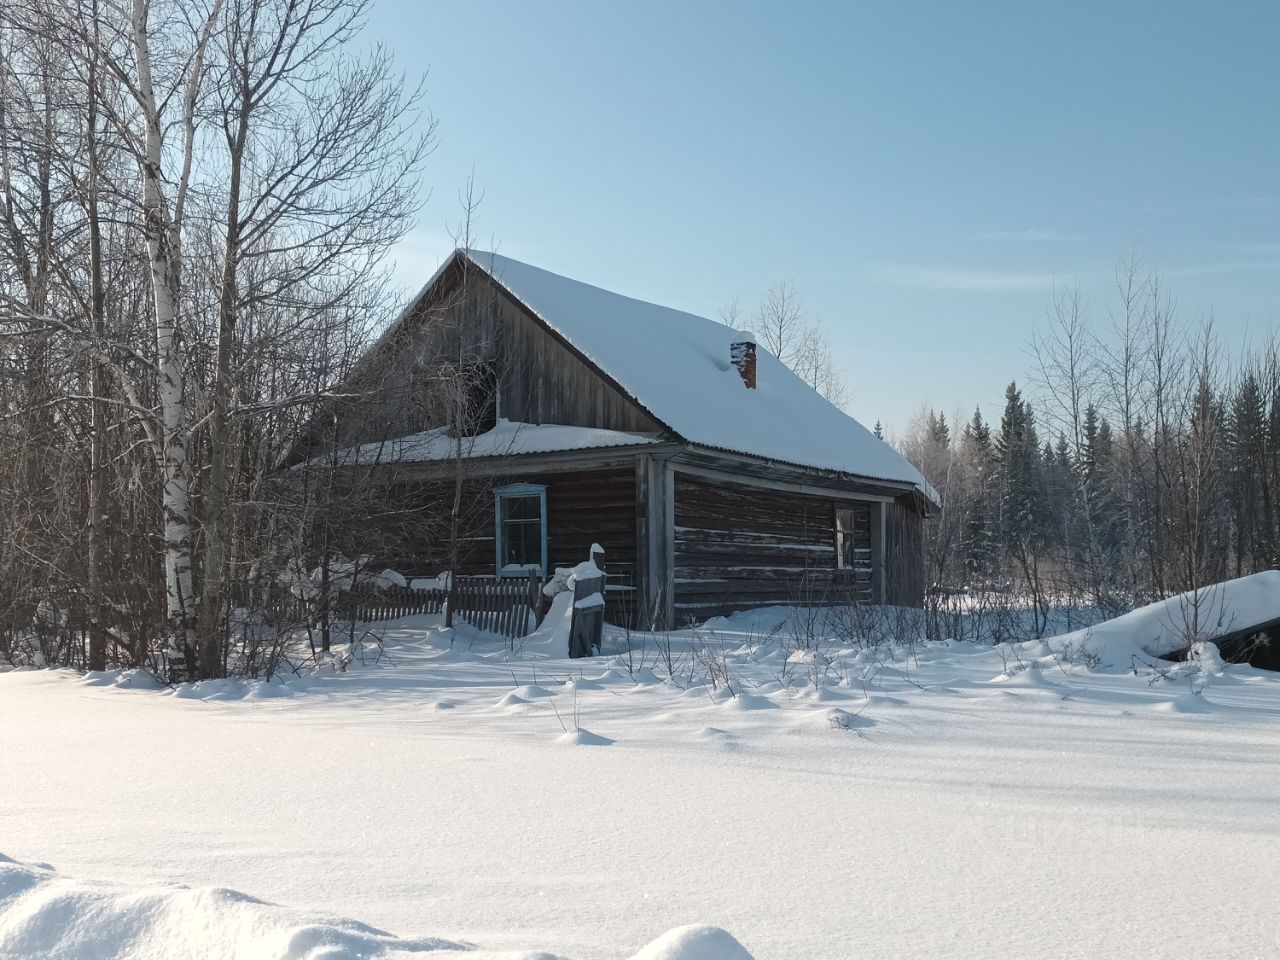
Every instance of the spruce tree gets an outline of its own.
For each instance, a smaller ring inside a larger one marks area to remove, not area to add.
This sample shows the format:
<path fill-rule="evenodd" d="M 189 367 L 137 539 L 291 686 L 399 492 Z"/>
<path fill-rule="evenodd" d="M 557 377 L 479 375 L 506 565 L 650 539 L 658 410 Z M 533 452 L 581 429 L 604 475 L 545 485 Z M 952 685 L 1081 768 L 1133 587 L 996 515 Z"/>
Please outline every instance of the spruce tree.
<path fill-rule="evenodd" d="M 994 533 L 989 505 L 993 470 L 993 453 L 990 429 L 983 419 L 979 408 L 975 408 L 974 416 L 965 426 L 962 435 L 962 450 L 969 477 L 971 501 L 965 525 L 964 562 L 971 584 L 979 585 L 990 579 L 994 566 Z"/>
<path fill-rule="evenodd" d="M 933 444 L 944 449 L 950 447 L 950 430 L 946 420 L 945 414 L 938 414 L 936 417 L 932 409 L 929 414 L 929 436 Z"/>

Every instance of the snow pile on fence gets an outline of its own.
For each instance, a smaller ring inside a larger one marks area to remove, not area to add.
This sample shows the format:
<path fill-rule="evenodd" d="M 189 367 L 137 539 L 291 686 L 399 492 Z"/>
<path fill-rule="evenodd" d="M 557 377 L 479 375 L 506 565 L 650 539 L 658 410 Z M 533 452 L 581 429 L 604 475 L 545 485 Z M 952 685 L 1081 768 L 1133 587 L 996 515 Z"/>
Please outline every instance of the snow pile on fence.
<path fill-rule="evenodd" d="M 375 960 L 401 960 L 452 955 L 459 951 L 476 960 L 553 960 L 546 952 L 475 951 L 470 944 L 435 938 L 404 939 L 359 922 L 298 912 L 225 888 L 152 887 L 135 888 L 67 879 L 45 864 L 22 864 L 0 854 L 0 958 L 57 958 L 61 960 Z M 749 954 L 731 935 L 716 927 L 690 926 L 670 931 L 636 954 L 631 960 L 752 960 Z"/>
<path fill-rule="evenodd" d="M 603 572 L 592 558 L 571 567 L 558 567 L 543 588 L 543 594 L 551 599 L 551 604 L 538 628 L 528 636 L 522 646 L 522 652 L 527 656 L 546 656 L 553 659 L 568 658 L 573 608 L 584 609 L 581 603 L 574 604 L 575 586 L 578 580 L 604 576 Z M 592 544 L 593 556 L 605 552 L 598 545 Z"/>
<path fill-rule="evenodd" d="M 1135 657 L 1161 657 L 1200 643 L 1211 641 L 1280 619 L 1280 571 L 1272 570 L 1217 584 L 1159 601 L 1094 626 L 1058 636 L 1049 641 L 1055 651 L 1068 656 L 1082 655 L 1096 662 L 1100 668 L 1131 669 Z"/>

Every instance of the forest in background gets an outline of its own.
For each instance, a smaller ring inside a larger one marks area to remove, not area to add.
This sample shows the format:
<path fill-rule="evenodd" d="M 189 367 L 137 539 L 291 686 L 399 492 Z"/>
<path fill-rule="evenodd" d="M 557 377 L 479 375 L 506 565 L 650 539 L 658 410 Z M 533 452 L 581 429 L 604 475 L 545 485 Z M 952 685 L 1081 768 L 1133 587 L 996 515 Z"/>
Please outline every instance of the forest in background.
<path fill-rule="evenodd" d="M 350 549 L 337 534 L 339 523 L 386 508 L 383 490 L 336 490 L 332 471 L 314 471 L 281 485 L 276 470 L 291 440 L 320 412 L 399 303 L 387 282 L 386 255 L 410 228 L 419 206 L 423 165 L 433 145 L 434 122 L 385 52 L 360 40 L 369 6 L 364 0 L 7 0 L 0 8 L 0 445 L 0 661 L 88 667 L 148 665 L 178 680 L 258 668 L 230 646 L 233 587 L 248 578 L 268 579 L 297 558 Z"/>
<path fill-rule="evenodd" d="M 966 418 L 927 409 L 896 444 L 940 492 L 942 505 L 925 529 L 930 611 L 940 623 L 948 612 L 1014 592 L 1031 604 L 1033 634 L 1043 631 L 1052 608 L 1066 604 L 1092 607 L 1110 616 L 1159 599 L 1277 566 L 1280 560 L 1280 342 L 1273 338 L 1253 347 L 1221 341 L 1211 323 L 1183 322 L 1158 275 L 1129 262 L 1117 268 L 1114 300 L 1101 320 L 1091 316 L 1077 288 L 1059 292 L 1032 343 L 1032 367 L 1023 381 L 1008 384 L 999 418 L 985 419 L 979 408 Z"/>

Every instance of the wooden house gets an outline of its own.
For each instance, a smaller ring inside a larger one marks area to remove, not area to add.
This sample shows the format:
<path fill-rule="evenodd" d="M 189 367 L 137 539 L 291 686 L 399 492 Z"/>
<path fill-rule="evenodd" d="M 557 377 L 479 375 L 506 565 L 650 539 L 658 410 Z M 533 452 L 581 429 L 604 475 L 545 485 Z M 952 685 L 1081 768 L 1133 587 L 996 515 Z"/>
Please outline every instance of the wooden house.
<path fill-rule="evenodd" d="M 330 449 L 333 469 L 393 472 L 405 509 L 447 511 L 452 490 L 479 516 L 455 556 L 458 573 L 509 577 L 574 565 L 599 543 L 614 587 L 632 593 L 635 621 L 664 627 L 762 605 L 856 601 L 919 606 L 924 595 L 922 525 L 937 496 L 911 463 L 821 396 L 746 334 L 705 318 L 625 297 L 499 255 L 458 250 L 450 257 L 363 360 L 323 421 L 335 430 L 312 429 L 292 455 L 295 465 Z M 439 543 L 379 544 L 371 526 L 371 549 L 403 572 L 434 575 L 443 565 Z M 458 410 L 470 415 L 469 428 L 459 427 Z"/>

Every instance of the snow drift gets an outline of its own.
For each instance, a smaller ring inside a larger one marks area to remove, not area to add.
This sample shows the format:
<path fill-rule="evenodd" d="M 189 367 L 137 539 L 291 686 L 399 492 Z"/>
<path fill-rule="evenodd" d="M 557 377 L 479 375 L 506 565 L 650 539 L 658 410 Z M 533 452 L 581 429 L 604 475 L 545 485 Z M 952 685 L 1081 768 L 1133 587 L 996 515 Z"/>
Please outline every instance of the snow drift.
<path fill-rule="evenodd" d="M 1052 638 L 1049 642 L 1055 652 L 1071 657 L 1082 655 L 1097 661 L 1098 668 L 1130 669 L 1134 657 L 1161 657 L 1185 648 L 1193 643 L 1208 641 L 1280 618 L 1280 570 L 1271 570 L 1214 585 L 1159 601 L 1096 625 Z"/>
<path fill-rule="evenodd" d="M 360 922 L 298 912 L 226 888 L 165 886 L 137 888 L 67 879 L 45 864 L 20 863 L 0 854 L 0 959 L 7 960 L 256 960 L 422 960 L 465 952 L 473 960 L 555 960 L 551 955 L 541 951 L 492 953 L 475 949 L 471 944 L 436 938 L 404 939 Z M 670 931 L 637 953 L 632 960 L 752 960 L 749 954 L 729 933 L 712 926 L 689 926 Z"/>
<path fill-rule="evenodd" d="M 79 960 L 208 960 L 215 958 L 261 958 L 265 960 L 345 960 L 359 958 L 390 958 L 466 949 L 468 945 L 432 938 L 408 941 L 355 921 L 298 913 L 225 888 L 154 887 L 137 889 L 65 879 L 47 865 L 18 863 L 0 854 L 0 958 Z"/>

